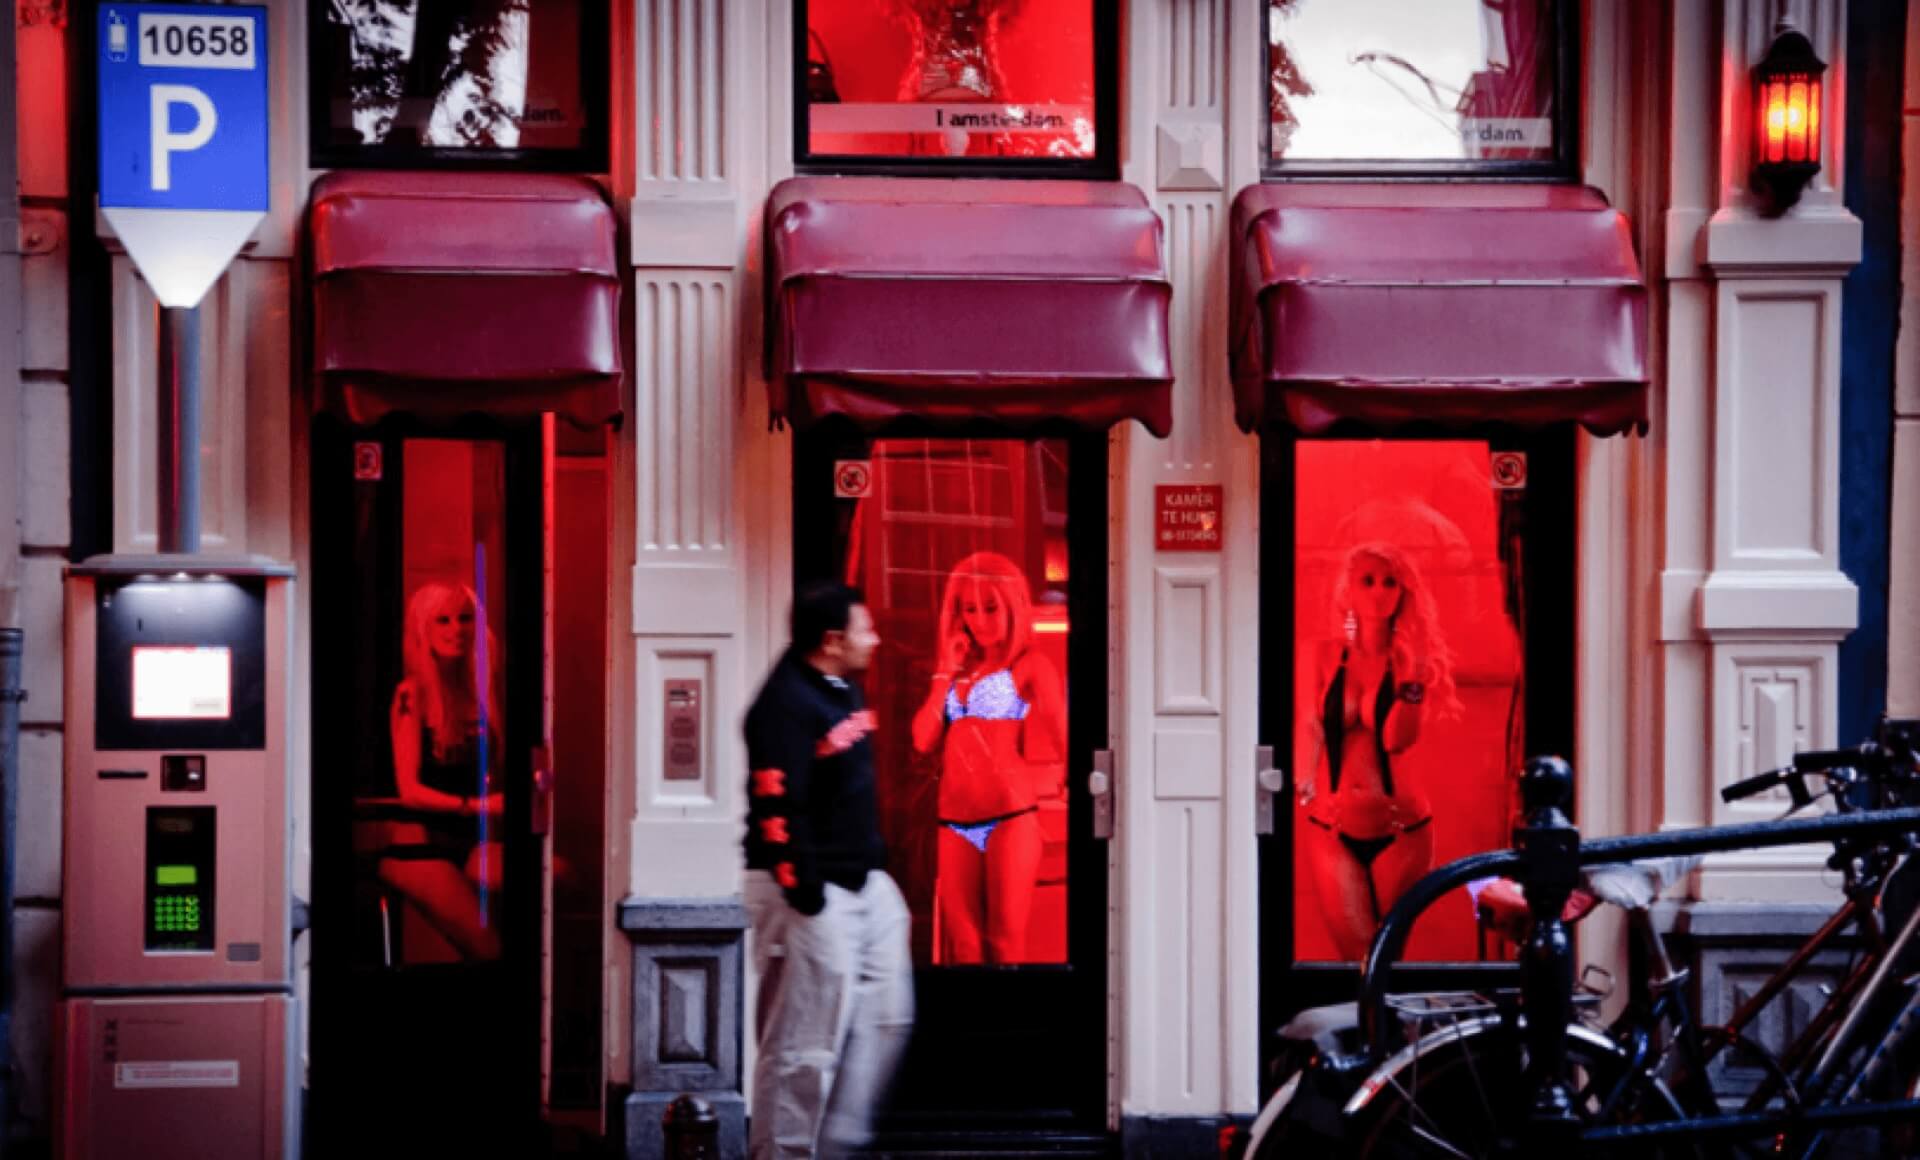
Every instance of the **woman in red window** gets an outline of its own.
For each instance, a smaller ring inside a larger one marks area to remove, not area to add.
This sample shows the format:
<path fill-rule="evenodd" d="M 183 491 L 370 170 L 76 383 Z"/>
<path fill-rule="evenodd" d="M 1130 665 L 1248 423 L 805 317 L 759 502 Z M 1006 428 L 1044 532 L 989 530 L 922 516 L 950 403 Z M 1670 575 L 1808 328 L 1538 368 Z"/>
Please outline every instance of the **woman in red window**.
<path fill-rule="evenodd" d="M 1027 934 L 1043 845 L 1037 798 L 1044 771 L 1057 770 L 1065 750 L 1066 722 L 1061 681 L 1052 663 L 1030 648 L 1034 618 L 1028 582 L 1015 563 L 998 553 L 982 551 L 962 559 L 947 579 L 938 617 L 937 664 L 930 692 L 911 724 L 915 748 L 922 753 L 940 752 L 939 817 L 935 910 L 939 937 L 935 960 L 944 963 L 1017 963 L 1027 961 Z"/>
<path fill-rule="evenodd" d="M 481 636 L 475 594 L 463 585 L 430 580 L 414 592 L 406 608 L 403 644 L 403 673 L 389 711 L 396 791 L 401 804 L 420 810 L 429 820 L 393 824 L 388 855 L 379 863 L 380 880 L 414 906 L 467 959 L 492 959 L 500 956 L 500 939 L 483 892 L 497 891 L 500 884 L 501 845 L 488 831 L 500 825 L 505 800 L 491 774 L 500 754 L 495 650 L 490 632 Z"/>
<path fill-rule="evenodd" d="M 1451 716 L 1459 711 L 1450 661 L 1431 596 L 1410 560 L 1396 546 L 1375 541 L 1353 547 L 1334 583 L 1332 606 L 1339 625 L 1335 638 L 1322 646 L 1317 680 L 1301 691 L 1305 700 L 1296 718 L 1310 734 L 1305 752 L 1316 754 L 1298 795 L 1306 825 L 1297 829 L 1325 923 L 1342 959 L 1359 960 L 1387 908 L 1432 865 L 1432 808 L 1421 787 L 1396 774 L 1395 759 L 1419 740 L 1424 722 L 1433 714 Z"/>

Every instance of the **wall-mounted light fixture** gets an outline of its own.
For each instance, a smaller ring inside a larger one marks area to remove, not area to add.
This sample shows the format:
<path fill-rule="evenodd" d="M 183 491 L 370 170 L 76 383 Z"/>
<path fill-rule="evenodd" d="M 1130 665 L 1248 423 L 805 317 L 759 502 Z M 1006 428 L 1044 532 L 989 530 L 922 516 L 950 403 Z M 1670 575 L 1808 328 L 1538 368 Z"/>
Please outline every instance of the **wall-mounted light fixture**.
<path fill-rule="evenodd" d="M 1783 15 L 1765 55 L 1751 70 L 1754 128 L 1751 182 L 1754 188 L 1768 195 L 1774 213 L 1783 212 L 1797 202 L 1803 188 L 1820 171 L 1821 137 L 1822 75 L 1827 65 L 1816 55 L 1810 40 Z"/>

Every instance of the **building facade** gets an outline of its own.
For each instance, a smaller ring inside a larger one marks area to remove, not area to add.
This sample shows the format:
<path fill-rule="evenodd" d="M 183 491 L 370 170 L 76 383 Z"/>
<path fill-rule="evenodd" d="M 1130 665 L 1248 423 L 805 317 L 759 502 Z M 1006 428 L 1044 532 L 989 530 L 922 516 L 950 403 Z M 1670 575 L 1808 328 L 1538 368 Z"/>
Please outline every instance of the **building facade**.
<path fill-rule="evenodd" d="M 739 847 L 750 786 L 739 719 L 779 651 L 795 582 L 830 575 L 864 587 L 886 640 L 869 680 L 891 864 L 913 907 L 922 1017 L 892 1130 L 937 1143 L 1015 1132 L 1147 1155 L 1199 1151 L 1261 1098 L 1269 1029 L 1292 1010 L 1340 996 L 1370 913 L 1431 864 L 1505 842 L 1519 758 L 1550 749 L 1572 760 L 1586 835 L 1762 819 L 1779 803 L 1722 804 L 1717 788 L 1920 709 L 1920 373 L 1912 338 L 1915 207 L 1920 20 L 1901 0 L 1764 0 L 1328 5 L 1310 1 L 533 0 L 533 4 L 269 3 L 271 211 L 202 305 L 204 547 L 294 565 L 294 885 L 313 917 L 295 943 L 309 1121 L 430 1072 L 415 1111 L 484 1092 L 483 1131 L 540 1130 L 653 1155 L 673 1095 L 703 1093 L 736 1139 L 753 1055 Z M 86 556 L 156 548 L 155 303 L 93 206 L 95 5 L 18 0 L 5 166 L 18 166 L 0 268 L 0 560 L 0 622 L 27 630 L 14 860 L 13 1133 L 51 1133 L 62 891 L 63 568 Z M 1815 100 L 1820 171 L 1784 214 L 1755 189 L 1750 77 L 1785 12 L 1828 65 Z M 1831 898 L 1820 850 L 1715 855 L 1680 899 L 1701 938 L 1781 930 Z M 1442 979 L 1497 959 L 1464 903 L 1423 925 L 1411 951 Z M 1582 952 L 1611 962 L 1622 936 L 1596 918 Z M 949 701 L 928 691 L 941 672 L 970 682 Z"/>

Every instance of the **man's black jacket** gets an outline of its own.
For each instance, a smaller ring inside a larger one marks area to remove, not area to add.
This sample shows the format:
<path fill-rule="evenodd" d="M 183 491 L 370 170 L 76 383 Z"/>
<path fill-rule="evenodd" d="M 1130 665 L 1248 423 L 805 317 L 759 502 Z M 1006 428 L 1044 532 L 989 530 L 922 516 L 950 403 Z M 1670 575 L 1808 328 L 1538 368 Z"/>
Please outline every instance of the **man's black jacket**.
<path fill-rule="evenodd" d="M 877 827 L 874 768 L 871 742 L 874 720 L 856 686 L 824 674 L 790 649 L 770 674 L 746 715 L 745 732 L 750 770 L 748 824 L 745 846 L 748 869 L 768 870 L 778 879 L 790 904 L 806 915 L 817 914 L 824 905 L 825 882 L 858 891 L 869 871 L 883 867 L 885 852 Z"/>

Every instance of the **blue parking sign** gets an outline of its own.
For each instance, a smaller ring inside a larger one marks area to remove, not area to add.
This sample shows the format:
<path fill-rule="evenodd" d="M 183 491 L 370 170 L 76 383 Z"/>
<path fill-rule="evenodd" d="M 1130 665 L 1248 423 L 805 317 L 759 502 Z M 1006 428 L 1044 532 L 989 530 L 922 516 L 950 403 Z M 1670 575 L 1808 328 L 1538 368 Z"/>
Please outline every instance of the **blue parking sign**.
<path fill-rule="evenodd" d="M 251 6 L 109 3 L 98 9 L 100 186 L 101 206 L 164 209 L 263 211 L 269 207 L 267 10 Z"/>
<path fill-rule="evenodd" d="M 196 305 L 250 236 L 269 208 L 268 11 L 259 6 L 107 3 L 98 8 L 98 129 L 101 212 L 164 307 Z"/>

